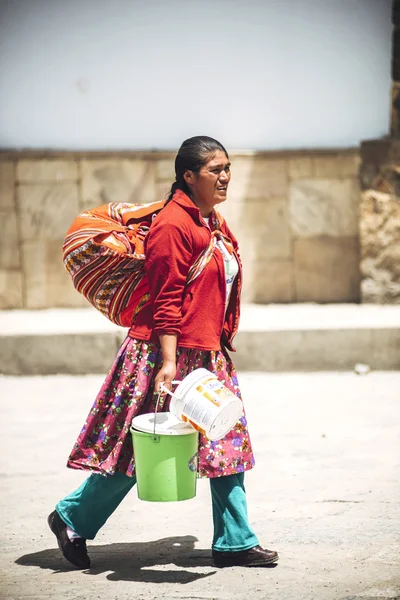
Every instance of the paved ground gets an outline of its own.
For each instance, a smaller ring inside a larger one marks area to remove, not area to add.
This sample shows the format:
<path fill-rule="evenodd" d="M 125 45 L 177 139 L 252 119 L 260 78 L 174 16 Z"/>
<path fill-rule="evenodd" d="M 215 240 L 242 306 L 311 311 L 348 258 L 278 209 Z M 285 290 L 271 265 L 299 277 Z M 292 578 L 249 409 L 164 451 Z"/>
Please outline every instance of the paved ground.
<path fill-rule="evenodd" d="M 280 552 L 281 560 L 274 569 L 216 569 L 211 566 L 209 548 L 212 533 L 208 482 L 200 480 L 196 499 L 183 503 L 151 504 L 139 501 L 133 490 L 90 546 L 93 568 L 86 572 L 71 570 L 56 548 L 55 539 L 45 520 L 57 500 L 81 481 L 85 474 L 64 469 L 65 460 L 101 382 L 102 376 L 30 378 L 0 378 L 0 395 L 2 500 L 0 597 L 4 600 L 19 599 L 166 599 L 262 599 L 287 600 L 400 598 L 400 441 L 399 404 L 400 372 L 373 372 L 363 377 L 352 373 L 268 374 L 245 373 L 241 378 L 258 466 L 247 477 L 250 519 L 263 544 Z"/>

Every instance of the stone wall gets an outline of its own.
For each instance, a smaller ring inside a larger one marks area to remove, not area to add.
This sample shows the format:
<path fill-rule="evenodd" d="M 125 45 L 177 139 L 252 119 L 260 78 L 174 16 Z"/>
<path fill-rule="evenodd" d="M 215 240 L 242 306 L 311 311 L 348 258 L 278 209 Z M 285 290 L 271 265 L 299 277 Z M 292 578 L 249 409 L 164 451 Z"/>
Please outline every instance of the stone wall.
<path fill-rule="evenodd" d="M 361 290 L 361 299 L 365 302 L 400 304 L 400 0 L 393 0 L 392 7 L 392 66 L 391 123 L 390 135 L 383 138 L 363 141 L 360 148 L 360 179 L 361 189 L 360 210 Z"/>
<path fill-rule="evenodd" d="M 362 191 L 360 205 L 360 224 L 361 272 L 362 278 L 361 287 L 362 301 L 367 302 L 399 304 L 400 300 L 400 139 L 388 138 L 364 142 L 361 146 L 362 165 L 360 170 Z"/>
<path fill-rule="evenodd" d="M 228 201 L 220 207 L 239 240 L 245 269 L 244 300 L 248 302 L 358 302 L 360 297 L 359 247 L 359 193 L 358 180 L 359 150 L 334 151 L 268 152 L 232 152 L 232 179 Z M 2 226 L 0 241 L 0 308 L 19 308 L 76 307 L 87 306 L 87 301 L 75 291 L 62 265 L 62 245 L 65 233 L 73 219 L 81 210 L 111 201 L 148 202 L 162 198 L 168 191 L 174 178 L 173 165 L 174 154 L 162 152 L 97 153 L 11 152 L 2 151 L 0 155 L 0 215 Z"/>

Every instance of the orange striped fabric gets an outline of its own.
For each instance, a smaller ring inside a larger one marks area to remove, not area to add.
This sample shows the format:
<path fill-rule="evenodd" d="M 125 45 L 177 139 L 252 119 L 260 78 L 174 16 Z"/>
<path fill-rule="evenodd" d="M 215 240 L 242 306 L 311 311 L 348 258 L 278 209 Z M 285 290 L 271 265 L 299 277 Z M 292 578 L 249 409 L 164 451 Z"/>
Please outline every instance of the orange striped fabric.
<path fill-rule="evenodd" d="M 165 205 L 165 200 L 146 204 L 110 203 L 81 213 L 74 221 L 67 233 L 63 248 L 63 258 L 65 267 L 72 279 L 74 287 L 87 298 L 90 303 L 112 322 L 120 326 L 131 327 L 135 316 L 149 299 L 149 288 L 144 268 L 145 261 L 144 242 L 152 221 Z M 214 210 L 211 219 L 213 228 L 209 245 L 198 257 L 188 271 L 187 286 L 199 276 L 210 260 L 216 247 L 216 240 L 221 237 L 227 247 L 232 247 L 231 241 L 218 230 L 223 218 Z"/>

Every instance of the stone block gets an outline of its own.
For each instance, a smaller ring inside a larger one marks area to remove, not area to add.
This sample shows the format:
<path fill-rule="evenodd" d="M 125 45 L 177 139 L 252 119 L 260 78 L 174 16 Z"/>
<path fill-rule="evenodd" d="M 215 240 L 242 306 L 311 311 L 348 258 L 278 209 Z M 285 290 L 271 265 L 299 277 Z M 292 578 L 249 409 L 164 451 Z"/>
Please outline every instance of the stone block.
<path fill-rule="evenodd" d="M 61 159 L 24 159 L 18 161 L 16 167 L 17 181 L 20 183 L 34 183 L 57 182 L 74 182 L 78 180 L 78 164 L 76 160 Z"/>
<path fill-rule="evenodd" d="M 400 330 L 397 326 L 390 328 L 374 328 L 370 330 L 370 365 L 376 370 L 387 370 L 391 369 L 396 370 L 400 370 Z"/>
<path fill-rule="evenodd" d="M 360 153 L 356 150 L 351 152 L 347 151 L 331 153 L 327 153 L 321 152 L 320 154 L 305 151 L 299 155 L 288 158 L 288 171 L 290 180 L 320 178 L 331 178 L 358 177 L 360 162 Z"/>
<path fill-rule="evenodd" d="M 240 330 L 234 342 L 237 352 L 234 358 L 236 368 L 240 371 L 264 371 L 268 372 L 305 371 L 353 370 L 355 363 L 366 363 L 374 370 L 400 369 L 400 333 L 398 328 L 367 327 L 351 328 L 313 329 L 294 329 L 275 331 L 250 331 Z"/>
<path fill-rule="evenodd" d="M 364 163 L 369 163 L 377 165 L 394 164 L 400 164 L 400 139 L 398 138 L 386 137 L 388 138 L 381 138 L 373 140 L 369 140 L 361 143 L 360 150 L 361 161 Z"/>
<path fill-rule="evenodd" d="M 390 304 L 400 304 L 400 282 L 393 281 L 388 273 L 385 275 L 382 271 L 377 274 L 373 269 L 370 277 L 365 275 L 365 261 L 361 261 L 361 269 L 363 274 L 363 278 L 361 282 L 361 298 L 363 303 Z"/>
<path fill-rule="evenodd" d="M 358 235 L 358 216 L 359 188 L 356 178 L 341 179 L 304 179 L 291 182 L 289 196 L 290 223 L 293 234 L 299 237 L 310 237 L 324 234 L 337 237 Z"/>
<path fill-rule="evenodd" d="M 379 195 L 366 193 L 361 194 L 360 209 L 360 220 L 359 224 L 360 236 L 361 255 L 362 259 L 368 258 L 375 259 L 382 247 L 382 243 L 385 245 L 391 242 L 392 235 L 387 235 L 385 230 L 389 224 L 392 211 L 390 205 L 390 200 L 387 201 L 388 196 L 384 196 L 384 198 L 380 200 Z"/>
<path fill-rule="evenodd" d="M 262 260 L 266 258 L 275 258 L 284 259 L 292 256 L 292 239 L 289 224 L 287 201 L 283 199 L 272 199 L 261 201 L 254 200 L 241 204 L 228 201 L 222 204 L 218 208 L 226 219 L 229 227 L 239 242 L 241 254 L 250 260 L 255 261 Z"/>
<path fill-rule="evenodd" d="M 250 200 L 261 201 L 272 198 L 279 198 L 286 197 L 287 193 L 288 179 L 286 165 L 286 161 L 282 159 L 270 158 L 262 158 L 254 156 L 242 157 L 232 158 L 232 178 L 229 188 L 228 197 L 231 202 L 241 202 Z"/>
<path fill-rule="evenodd" d="M 73 183 L 56 183 L 52 184 L 26 184 L 18 186 L 17 195 L 21 224 L 21 237 L 23 241 L 32 240 L 62 240 L 71 224 L 80 211 L 78 199 L 78 185 Z"/>
<path fill-rule="evenodd" d="M 360 268 L 363 280 L 361 287 L 363 302 L 394 303 L 400 303 L 400 204 L 398 198 L 389 195 L 376 192 L 365 192 L 361 195 L 360 210 L 360 236 L 361 258 Z"/>
<path fill-rule="evenodd" d="M 322 154 L 319 156 L 314 156 L 312 160 L 313 164 L 313 177 L 318 178 L 332 178 L 353 177 L 357 177 L 360 163 L 360 157 L 358 151 L 352 152 L 339 152 L 332 154 Z"/>
<path fill-rule="evenodd" d="M 92 208 L 109 202 L 145 203 L 157 200 L 155 178 L 155 161 L 149 161 L 137 159 L 93 159 L 81 161 L 81 209 Z"/>
<path fill-rule="evenodd" d="M 72 281 L 64 268 L 62 257 L 62 240 L 41 240 L 37 241 L 27 241 L 22 246 L 23 269 L 26 292 L 26 307 L 30 309 L 37 309 L 53 307 L 88 307 L 89 303 L 73 286 Z"/>
<path fill-rule="evenodd" d="M 0 221 L 2 225 L 2 232 L 0 238 L 0 269 L 11 270 L 20 270 L 20 249 L 16 215 L 15 211 L 0 211 Z"/>
<path fill-rule="evenodd" d="M 175 174 L 174 159 L 163 159 L 156 162 L 156 172 L 155 176 L 157 182 L 162 181 L 166 181 L 170 182 L 170 188 L 175 179 Z"/>
<path fill-rule="evenodd" d="M 48 375 L 57 374 L 86 375 L 90 373 L 106 374 L 115 358 L 118 347 L 115 333 L 90 333 L 86 332 L 81 335 L 77 334 L 51 335 L 52 334 L 7 336 L 1 338 L 0 349 L 0 368 L 4 374 L 17 376 L 24 375 Z"/>
<path fill-rule="evenodd" d="M 253 266 L 251 276 L 251 297 L 248 301 L 258 303 L 287 303 L 295 301 L 294 273 L 293 270 L 293 262 L 289 260 L 265 260 L 259 259 Z M 244 276 L 244 282 L 246 282 L 246 273 Z"/>
<path fill-rule="evenodd" d="M 360 205 L 360 239 L 363 257 L 371 256 L 377 252 L 390 246 L 397 247 L 400 243 L 400 203 L 397 198 L 389 195 L 372 192 L 362 194 Z M 368 251 L 371 247 L 373 251 Z"/>
<path fill-rule="evenodd" d="M 6 209 L 15 207 L 15 188 L 14 165 L 13 161 L 0 161 L 0 209 Z"/>
<path fill-rule="evenodd" d="M 341 167 L 339 158 L 340 158 L 338 154 L 332 154 L 328 153 L 312 157 L 313 169 L 313 177 L 318 178 L 336 178 L 340 177 L 340 169 Z"/>
<path fill-rule="evenodd" d="M 288 159 L 288 172 L 290 180 L 302 179 L 304 178 L 308 179 L 313 177 L 313 162 L 311 157 L 304 153 L 304 155 L 291 158 Z"/>
<path fill-rule="evenodd" d="M 339 168 L 339 177 L 358 177 L 360 168 L 361 160 L 359 150 L 352 152 L 346 152 L 339 154 L 338 158 Z"/>
<path fill-rule="evenodd" d="M 296 301 L 301 302 L 311 301 L 324 303 L 329 302 L 358 302 L 360 297 L 359 243 L 357 237 L 335 238 L 324 236 L 312 238 L 300 238 L 294 241 L 294 258 Z"/>
<path fill-rule="evenodd" d="M 376 368 L 375 364 L 370 364 L 371 353 L 369 343 L 371 332 L 367 329 L 296 329 L 256 332 L 240 331 L 234 341 L 238 351 L 235 357 L 235 365 L 238 370 L 243 370 L 275 372 L 289 371 L 344 370 L 351 370 L 357 362 L 364 362 Z"/>
<path fill-rule="evenodd" d="M 0 269 L 0 310 L 9 309 L 18 309 L 23 308 L 23 292 L 22 275 L 20 271 L 15 271 Z"/>

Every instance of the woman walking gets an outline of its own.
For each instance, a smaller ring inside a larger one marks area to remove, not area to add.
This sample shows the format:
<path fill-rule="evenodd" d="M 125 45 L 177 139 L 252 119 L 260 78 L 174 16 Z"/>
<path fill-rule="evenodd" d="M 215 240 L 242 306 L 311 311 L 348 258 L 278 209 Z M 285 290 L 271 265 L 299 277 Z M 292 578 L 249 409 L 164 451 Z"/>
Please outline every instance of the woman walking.
<path fill-rule="evenodd" d="M 214 372 L 236 396 L 241 398 L 236 372 L 226 350 L 233 350 L 232 343 L 239 321 L 242 272 L 236 239 L 215 207 L 226 200 L 231 174 L 228 153 L 220 143 L 206 136 L 198 136 L 185 140 L 175 159 L 176 178 L 166 204 L 153 221 L 145 241 L 145 268 L 150 290 L 150 298 L 139 311 L 88 416 L 68 460 L 69 467 L 93 472 L 81 486 L 59 502 L 47 519 L 66 560 L 80 568 L 88 568 L 90 563 L 85 540 L 95 538 L 96 534 L 136 482 L 133 448 L 129 429 L 134 416 L 154 411 L 160 383 L 170 389 L 174 379 L 182 379 L 193 370 L 202 367 Z M 198 476 L 210 479 L 214 532 L 212 547 L 213 562 L 217 566 L 266 566 L 278 561 L 278 553 L 262 548 L 248 521 L 244 474 L 255 465 L 244 409 L 243 415 L 233 429 L 221 440 L 213 442 L 200 434 Z M 158 410 L 168 410 L 169 403 L 165 396 Z"/>

